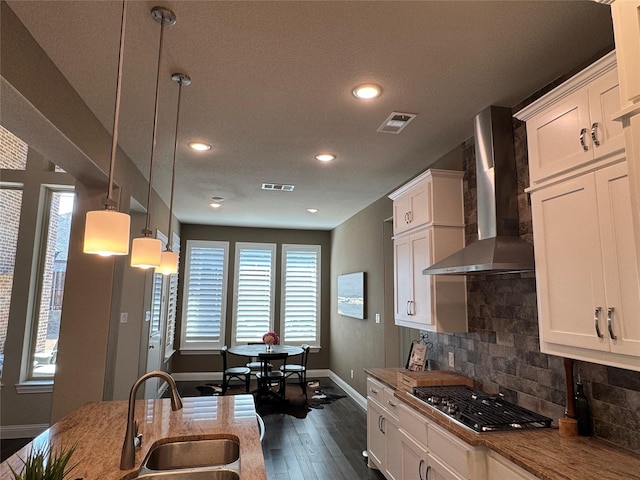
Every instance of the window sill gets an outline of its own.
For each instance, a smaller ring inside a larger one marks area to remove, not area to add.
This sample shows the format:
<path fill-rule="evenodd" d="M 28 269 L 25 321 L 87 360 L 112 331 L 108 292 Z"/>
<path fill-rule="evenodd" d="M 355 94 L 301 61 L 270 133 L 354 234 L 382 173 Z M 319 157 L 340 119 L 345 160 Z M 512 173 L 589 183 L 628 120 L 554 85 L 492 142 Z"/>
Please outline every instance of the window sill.
<path fill-rule="evenodd" d="M 34 380 L 32 381 L 26 381 L 15 385 L 16 391 L 19 394 L 30 394 L 53 393 L 53 380 Z"/>

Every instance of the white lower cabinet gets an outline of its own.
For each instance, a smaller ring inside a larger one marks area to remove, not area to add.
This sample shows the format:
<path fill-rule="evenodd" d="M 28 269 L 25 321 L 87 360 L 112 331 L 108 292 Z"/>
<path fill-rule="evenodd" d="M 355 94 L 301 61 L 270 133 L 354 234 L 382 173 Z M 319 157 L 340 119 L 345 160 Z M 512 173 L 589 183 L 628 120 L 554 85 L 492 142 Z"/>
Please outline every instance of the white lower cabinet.
<path fill-rule="evenodd" d="M 369 458 L 369 466 L 380 469 L 388 480 L 402 480 L 402 461 L 400 451 L 400 435 L 397 412 L 399 401 L 393 396 L 393 390 L 370 378 L 367 381 L 367 447 Z"/>

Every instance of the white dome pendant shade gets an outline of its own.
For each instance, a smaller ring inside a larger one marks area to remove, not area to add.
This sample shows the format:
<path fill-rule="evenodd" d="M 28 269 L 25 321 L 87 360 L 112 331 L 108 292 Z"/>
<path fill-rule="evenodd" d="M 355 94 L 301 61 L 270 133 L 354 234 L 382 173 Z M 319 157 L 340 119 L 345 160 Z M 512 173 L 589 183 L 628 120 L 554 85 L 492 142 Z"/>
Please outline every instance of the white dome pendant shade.
<path fill-rule="evenodd" d="M 178 274 L 178 254 L 172 251 L 168 250 L 163 250 L 161 254 L 160 266 L 155 268 L 155 272 L 165 275 Z"/>
<path fill-rule="evenodd" d="M 120 255 L 127 255 L 129 251 L 130 221 L 130 216 L 126 214 L 114 210 L 104 209 L 106 210 L 88 211 L 86 214 L 83 253 L 96 254 L 103 256 Z"/>
<path fill-rule="evenodd" d="M 150 237 L 141 237 L 133 239 L 131 253 L 131 266 L 146 269 L 160 266 L 161 262 L 162 244 L 161 240 Z"/>
<path fill-rule="evenodd" d="M 125 255 L 129 254 L 130 218 L 128 214 L 118 212 L 118 203 L 112 199 L 114 168 L 117 148 L 122 72 L 124 53 L 124 47 L 126 23 L 126 0 L 123 0 L 118 65 L 115 98 L 115 105 L 108 182 L 107 196 L 103 200 L 104 210 L 87 211 L 85 219 L 85 228 L 83 246 L 83 252 L 89 254 L 95 254 L 103 256 L 120 255 Z"/>

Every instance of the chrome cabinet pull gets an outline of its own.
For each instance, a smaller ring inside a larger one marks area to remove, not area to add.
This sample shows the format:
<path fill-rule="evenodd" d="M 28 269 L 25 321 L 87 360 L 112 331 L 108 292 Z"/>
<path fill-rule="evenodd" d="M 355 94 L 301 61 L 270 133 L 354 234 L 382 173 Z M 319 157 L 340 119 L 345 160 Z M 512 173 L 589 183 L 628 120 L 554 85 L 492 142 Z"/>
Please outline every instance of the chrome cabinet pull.
<path fill-rule="evenodd" d="M 375 389 L 371 387 L 370 389 L 370 393 L 371 392 L 375 394 L 378 394 L 379 393 L 378 390 Z"/>
<path fill-rule="evenodd" d="M 384 428 L 384 425 L 386 421 L 386 419 L 384 416 L 380 416 L 380 431 L 384 434 L 386 435 L 386 432 Z"/>
<path fill-rule="evenodd" d="M 379 415 L 378 421 L 378 425 L 379 431 L 383 432 L 384 433 L 382 429 L 382 419 L 383 419 L 382 415 Z"/>
<path fill-rule="evenodd" d="M 588 147 L 585 142 L 585 134 L 587 133 L 587 129 L 586 128 L 582 128 L 580 133 L 579 140 L 580 144 L 585 152 L 588 151 Z"/>
<path fill-rule="evenodd" d="M 594 321 L 596 333 L 598 337 L 599 338 L 603 338 L 603 336 L 600 330 L 599 324 L 599 320 L 601 309 L 601 307 L 596 307 L 595 310 L 594 317 Z"/>
<path fill-rule="evenodd" d="M 390 406 L 395 407 L 397 407 L 397 404 L 393 403 L 391 400 L 387 400 L 387 402 Z"/>
<path fill-rule="evenodd" d="M 617 336 L 614 334 L 613 329 L 612 320 L 612 316 L 614 309 L 614 307 L 609 307 L 607 310 L 607 322 L 609 334 L 611 339 L 613 340 L 617 340 Z"/>
<path fill-rule="evenodd" d="M 600 125 L 596 122 L 595 121 L 592 125 L 591 130 L 591 138 L 595 146 L 600 146 L 600 142 L 597 135 L 597 130 L 599 126 Z"/>
<path fill-rule="evenodd" d="M 413 216 L 412 211 L 409 211 L 408 214 L 408 219 L 409 219 L 408 223 L 411 223 L 413 220 Z"/>
<path fill-rule="evenodd" d="M 420 459 L 419 465 L 418 468 L 419 479 L 422 480 L 424 480 L 422 474 L 422 469 L 425 462 L 424 459 Z"/>
<path fill-rule="evenodd" d="M 406 311 L 408 316 L 412 315 L 411 314 L 410 309 L 410 305 L 411 301 L 407 301 L 407 307 Z"/>
<path fill-rule="evenodd" d="M 430 480 L 431 468 L 430 464 L 428 467 L 427 465 L 425 480 Z"/>

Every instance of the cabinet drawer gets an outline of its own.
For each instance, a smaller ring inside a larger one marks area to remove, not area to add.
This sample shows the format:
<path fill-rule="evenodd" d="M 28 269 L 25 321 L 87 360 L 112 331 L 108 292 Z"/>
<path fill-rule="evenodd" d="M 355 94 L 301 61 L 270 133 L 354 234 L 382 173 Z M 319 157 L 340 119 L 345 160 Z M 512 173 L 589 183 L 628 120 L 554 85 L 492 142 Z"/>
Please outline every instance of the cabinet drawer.
<path fill-rule="evenodd" d="M 427 432 L 428 430 L 426 418 L 411 408 L 401 403 L 398 408 L 399 424 L 401 430 L 402 430 L 425 448 L 428 446 L 428 437 Z"/>
<path fill-rule="evenodd" d="M 430 455 L 436 458 L 443 464 L 456 471 L 463 478 L 476 478 L 476 449 L 449 433 L 434 424 L 430 424 L 427 432 L 427 436 Z"/>
<path fill-rule="evenodd" d="M 490 450 L 486 458 L 487 465 L 487 473 L 486 478 L 489 479 L 514 480 L 535 480 L 537 477 L 526 471 L 500 455 Z"/>
<path fill-rule="evenodd" d="M 400 401 L 394 395 L 394 391 L 389 388 L 385 388 L 383 392 L 383 406 L 393 418 L 397 421 L 399 420 L 399 413 Z"/>
<path fill-rule="evenodd" d="M 377 401 L 380 405 L 384 405 L 384 390 L 385 388 L 383 384 L 369 377 L 367 380 L 367 397 Z"/>

